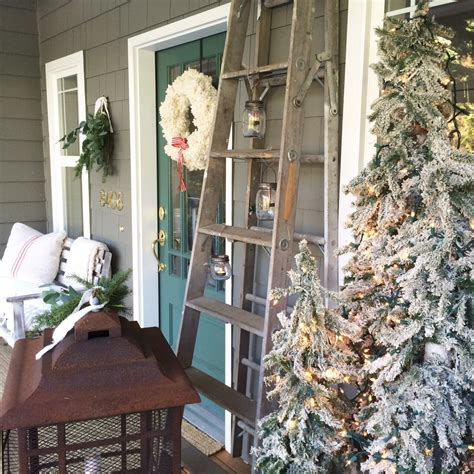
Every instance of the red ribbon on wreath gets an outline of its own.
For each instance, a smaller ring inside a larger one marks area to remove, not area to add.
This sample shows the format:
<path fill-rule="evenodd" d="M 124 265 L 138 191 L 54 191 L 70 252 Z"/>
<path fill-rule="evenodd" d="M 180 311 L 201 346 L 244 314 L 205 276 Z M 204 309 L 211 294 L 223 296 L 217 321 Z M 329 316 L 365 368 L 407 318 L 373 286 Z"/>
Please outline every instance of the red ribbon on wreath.
<path fill-rule="evenodd" d="M 172 137 L 172 146 L 179 149 L 178 155 L 177 166 L 177 171 L 180 183 L 179 184 L 179 189 L 181 193 L 187 191 L 186 184 L 184 180 L 184 169 L 183 171 L 184 163 L 184 156 L 183 151 L 189 148 L 188 142 L 186 138 L 178 137 Z"/>

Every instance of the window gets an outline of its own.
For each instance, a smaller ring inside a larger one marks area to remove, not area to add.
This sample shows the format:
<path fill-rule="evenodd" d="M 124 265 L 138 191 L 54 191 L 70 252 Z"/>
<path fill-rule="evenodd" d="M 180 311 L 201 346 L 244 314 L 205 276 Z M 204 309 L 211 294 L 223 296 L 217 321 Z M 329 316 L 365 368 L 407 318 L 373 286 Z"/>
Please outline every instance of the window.
<path fill-rule="evenodd" d="M 385 0 L 385 6 L 386 16 L 413 16 L 416 10 L 417 6 L 418 0 Z M 441 5 L 445 5 L 455 3 L 459 0 L 430 0 L 429 2 L 430 8 L 434 8 Z"/>
<path fill-rule="evenodd" d="M 86 102 L 85 97 L 83 52 L 81 51 L 46 64 L 46 77 L 50 158 L 53 227 L 55 231 L 64 229 L 71 238 L 81 236 L 90 237 L 89 184 L 87 171 L 83 171 L 81 178 L 76 178 L 74 168 L 80 156 L 81 139 L 64 151 L 59 140 L 66 134 L 77 127 L 79 123 L 86 119 Z"/>
<path fill-rule="evenodd" d="M 462 148 L 469 153 L 474 153 L 474 135 L 472 114 L 474 113 L 474 61 L 472 55 L 474 40 L 474 2 L 466 0 L 432 0 L 430 4 L 430 14 L 434 15 L 438 22 L 452 29 L 455 35 L 452 41 L 453 50 L 458 54 L 451 65 L 450 70 L 454 79 L 454 99 L 458 106 L 466 112 L 457 115 L 457 125 L 461 138 L 460 143 Z M 416 0 L 386 0 L 386 15 L 404 18 L 413 16 L 416 8 Z"/>
<path fill-rule="evenodd" d="M 352 198 L 343 192 L 344 187 L 367 163 L 373 157 L 376 138 L 371 134 L 371 126 L 367 118 L 372 103 L 379 95 L 378 83 L 374 72 L 369 66 L 377 61 L 377 49 L 375 28 L 382 25 L 384 16 L 404 18 L 413 16 L 418 0 L 365 0 L 363 1 L 349 1 L 348 8 L 347 41 L 346 53 L 343 121 L 341 147 L 341 163 L 339 207 L 339 244 L 343 245 L 351 241 L 352 235 L 345 225 L 346 220 L 352 211 Z M 460 145 L 472 153 L 474 148 L 472 120 L 473 109 L 474 65 L 472 57 L 472 50 L 474 23 L 474 2 L 470 0 L 433 0 L 429 2 L 431 14 L 435 15 L 438 22 L 454 29 L 453 47 L 461 53 L 451 68 L 456 82 L 456 102 L 468 111 L 471 115 L 460 115 L 457 120 L 463 137 Z M 341 256 L 339 268 L 343 268 L 346 256 Z"/>

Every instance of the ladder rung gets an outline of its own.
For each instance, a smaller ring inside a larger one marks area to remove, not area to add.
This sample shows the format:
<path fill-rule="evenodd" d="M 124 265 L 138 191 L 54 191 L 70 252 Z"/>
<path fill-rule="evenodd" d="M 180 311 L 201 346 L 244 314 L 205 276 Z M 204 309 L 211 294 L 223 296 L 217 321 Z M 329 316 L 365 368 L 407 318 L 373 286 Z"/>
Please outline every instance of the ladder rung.
<path fill-rule="evenodd" d="M 250 426 L 255 426 L 256 402 L 246 397 L 246 396 L 203 372 L 193 367 L 190 367 L 185 370 L 187 375 L 200 393 L 216 403 L 220 406 L 234 414 Z"/>
<path fill-rule="evenodd" d="M 280 149 L 241 149 L 239 150 L 223 150 L 211 151 L 210 156 L 212 158 L 226 158 L 241 159 L 272 160 L 276 160 L 280 158 Z M 308 154 L 303 154 L 300 159 L 300 163 L 309 163 L 324 164 L 324 155 Z"/>
<path fill-rule="evenodd" d="M 233 240 L 250 244 L 266 246 L 271 248 L 272 242 L 272 233 L 271 229 L 266 229 L 269 231 L 264 231 L 258 228 L 260 230 L 253 229 L 249 229 L 224 225 L 226 224 L 212 224 L 198 229 L 199 233 L 225 238 L 229 240 Z"/>
<path fill-rule="evenodd" d="M 259 305 L 266 306 L 267 301 L 266 299 L 253 294 L 247 293 L 244 298 L 248 301 L 255 303 Z M 287 306 L 286 312 L 291 313 L 293 309 L 293 307 L 289 306 Z"/>
<path fill-rule="evenodd" d="M 265 160 L 278 159 L 280 155 L 279 149 L 241 149 L 239 150 L 219 150 L 210 152 L 210 158 L 226 158 L 249 159 L 261 159 Z"/>
<path fill-rule="evenodd" d="M 293 240 L 296 241 L 306 240 L 307 242 L 322 246 L 326 243 L 324 237 L 311 234 L 306 234 L 294 232 L 293 236 Z M 262 232 L 271 235 L 272 233 L 272 229 L 265 228 L 261 227 L 253 226 L 249 230 L 254 230 L 258 229 Z"/>
<path fill-rule="evenodd" d="M 202 296 L 188 301 L 186 302 L 186 306 L 217 318 L 225 322 L 233 324 L 243 329 L 259 336 L 263 336 L 264 326 L 264 318 L 239 308 L 221 302 L 213 299 Z"/>
<path fill-rule="evenodd" d="M 265 74 L 278 73 L 282 74 L 287 72 L 288 62 L 284 62 L 280 63 L 262 66 L 254 68 L 243 69 L 238 71 L 229 72 L 221 74 L 221 79 L 237 79 L 243 77 Z"/>
<path fill-rule="evenodd" d="M 243 422 L 244 421 L 239 420 L 237 423 L 237 426 L 248 433 L 253 436 L 255 436 L 255 429 L 252 427 Z"/>
<path fill-rule="evenodd" d="M 261 366 L 258 364 L 252 361 L 247 358 L 242 358 L 241 361 L 242 365 L 243 365 L 257 372 L 259 372 Z"/>

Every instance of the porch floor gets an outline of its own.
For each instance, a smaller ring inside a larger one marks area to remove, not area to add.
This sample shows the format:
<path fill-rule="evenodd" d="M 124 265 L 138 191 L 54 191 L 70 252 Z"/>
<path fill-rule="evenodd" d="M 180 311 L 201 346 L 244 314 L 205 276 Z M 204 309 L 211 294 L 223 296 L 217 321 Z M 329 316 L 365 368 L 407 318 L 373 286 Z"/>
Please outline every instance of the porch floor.
<path fill-rule="evenodd" d="M 238 474 L 250 474 L 251 470 L 250 466 L 244 463 L 241 458 L 233 458 L 230 454 L 223 450 L 209 457 L 204 454 L 182 438 L 182 467 L 181 472 L 188 474 L 223 474 L 227 473 Z"/>

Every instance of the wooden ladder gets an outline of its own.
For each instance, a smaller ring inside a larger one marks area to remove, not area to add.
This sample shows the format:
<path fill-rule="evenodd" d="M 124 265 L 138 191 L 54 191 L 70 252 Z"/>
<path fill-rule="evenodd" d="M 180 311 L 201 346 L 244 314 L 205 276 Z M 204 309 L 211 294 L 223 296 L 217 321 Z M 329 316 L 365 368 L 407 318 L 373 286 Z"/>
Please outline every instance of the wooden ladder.
<path fill-rule="evenodd" d="M 338 119 L 337 100 L 338 60 L 338 26 L 339 0 L 325 0 L 325 51 L 315 57 L 311 53 L 315 0 L 294 0 L 288 62 L 268 65 L 271 19 L 271 9 L 262 6 L 256 28 L 255 67 L 247 68 L 241 66 L 251 7 L 251 0 L 232 0 L 217 99 L 217 107 L 207 169 L 204 177 L 195 238 L 192 254 L 177 348 L 177 355 L 188 376 L 202 394 L 233 414 L 233 455 L 240 455 L 243 446 L 238 432 L 243 429 L 253 435 L 257 420 L 272 410 L 266 396 L 263 367 L 247 360 L 250 335 L 263 337 L 261 358 L 272 348 L 271 335 L 278 326 L 277 314 L 286 308 L 286 300 L 280 300 L 276 305 L 266 300 L 265 317 L 252 313 L 252 301 L 246 295 L 253 293 L 254 269 L 256 245 L 271 248 L 268 289 L 287 286 L 287 271 L 291 267 L 293 254 L 293 241 L 299 237 L 294 231 L 300 163 L 324 164 L 325 237 L 305 236 L 324 248 L 324 282 L 331 288 L 337 287 L 337 259 L 333 256 L 337 243 L 338 162 Z M 217 206 L 223 191 L 226 158 L 248 160 L 247 209 L 255 205 L 255 197 L 260 178 L 262 161 L 278 160 L 277 190 L 273 231 L 256 227 L 255 213 L 246 213 L 245 228 L 216 224 Z M 265 87 L 286 85 L 281 142 L 279 150 L 264 149 L 264 140 L 253 139 L 248 150 L 227 150 L 240 78 L 244 80 L 250 99 L 258 99 Z M 201 312 L 233 325 L 235 345 L 234 357 L 234 388 L 228 386 L 192 366 L 199 321 Z M 214 236 L 245 244 L 243 289 L 238 308 L 206 297 L 204 292 L 208 274 L 208 261 Z M 324 87 L 324 155 L 302 155 L 302 142 L 304 115 L 303 101 L 309 88 L 315 77 Z M 246 381 L 249 368 L 259 370 L 259 392 L 255 400 L 245 396 Z M 284 4 L 286 0 L 266 0 L 266 3 Z"/>

